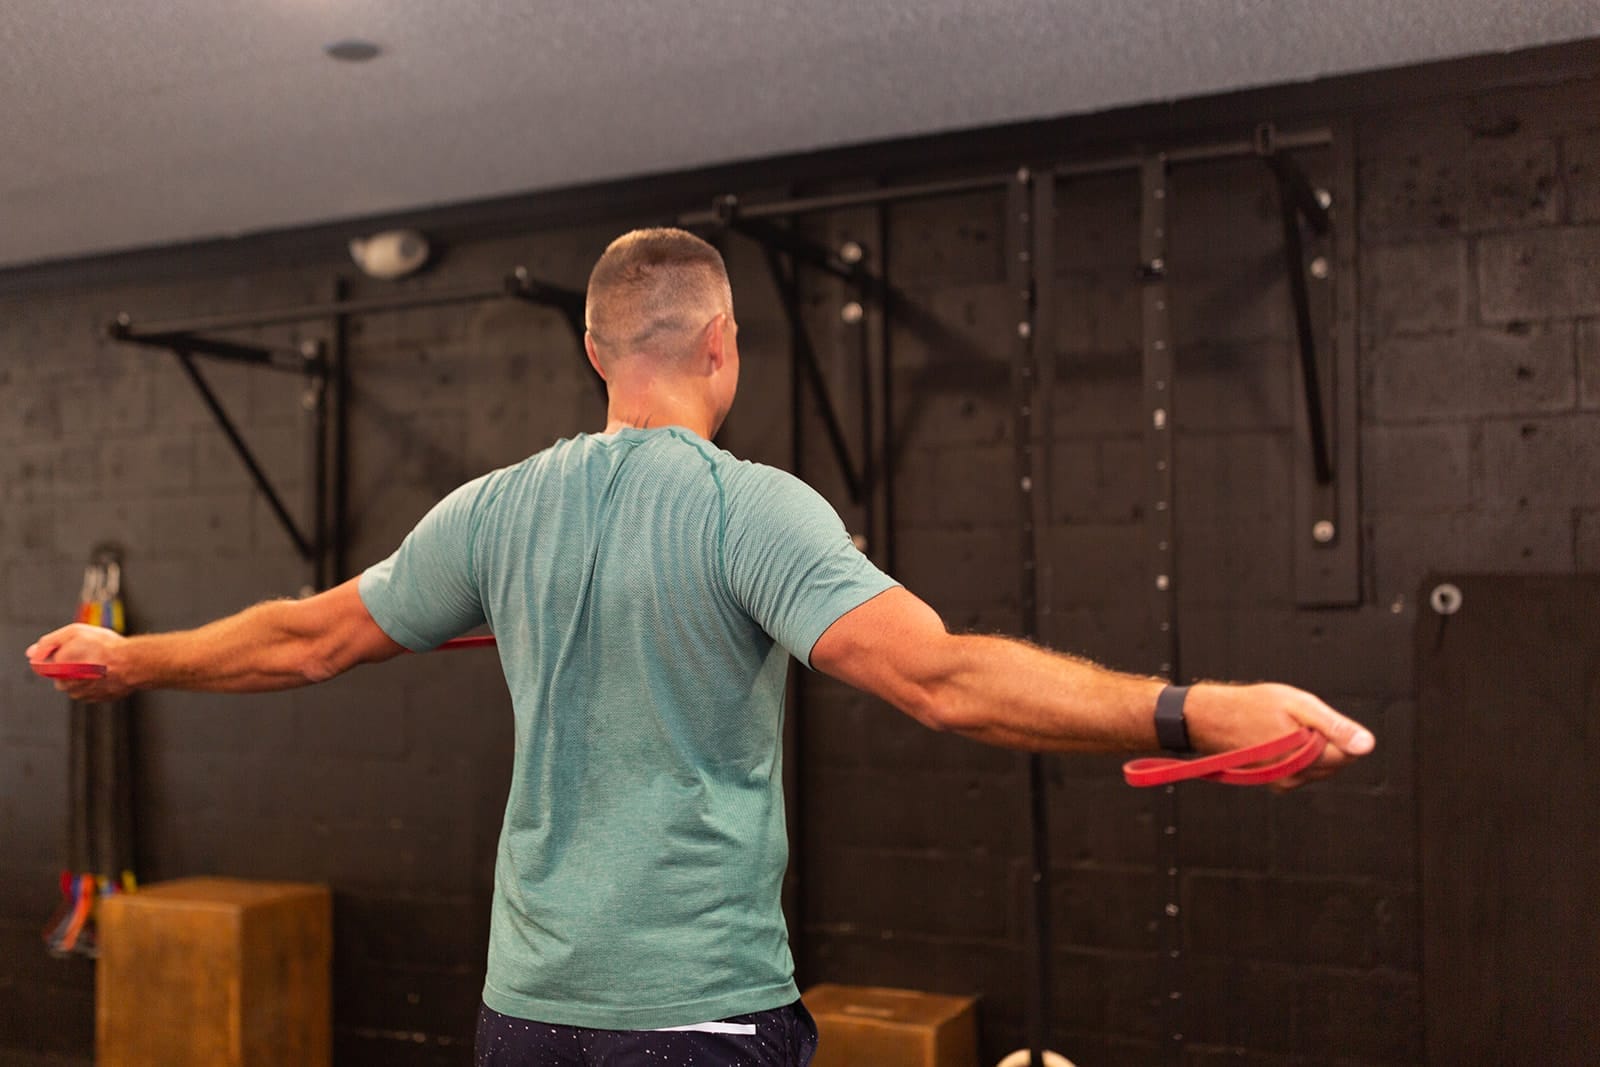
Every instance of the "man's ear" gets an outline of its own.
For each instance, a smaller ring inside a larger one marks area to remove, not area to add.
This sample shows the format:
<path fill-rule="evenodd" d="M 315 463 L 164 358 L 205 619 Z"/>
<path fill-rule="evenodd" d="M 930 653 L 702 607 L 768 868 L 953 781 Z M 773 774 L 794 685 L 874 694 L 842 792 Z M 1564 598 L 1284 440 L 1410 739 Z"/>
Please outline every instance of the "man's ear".
<path fill-rule="evenodd" d="M 594 342 L 591 334 L 587 330 L 584 335 L 584 346 L 588 361 L 602 380 L 607 380 L 607 376 L 599 360 Z"/>
<path fill-rule="evenodd" d="M 705 327 L 702 336 L 702 349 L 709 357 L 711 371 L 721 370 L 727 358 L 724 324 L 727 317 L 726 313 L 718 313 Z"/>

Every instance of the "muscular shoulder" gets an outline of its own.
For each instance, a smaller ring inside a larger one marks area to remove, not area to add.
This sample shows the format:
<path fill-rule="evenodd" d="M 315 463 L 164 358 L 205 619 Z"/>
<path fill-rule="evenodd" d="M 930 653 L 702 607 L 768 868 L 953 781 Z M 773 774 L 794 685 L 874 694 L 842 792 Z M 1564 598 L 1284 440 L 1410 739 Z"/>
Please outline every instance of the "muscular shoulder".
<path fill-rule="evenodd" d="M 819 504 L 827 508 L 826 502 L 812 487 L 791 473 L 763 464 L 737 459 L 726 453 L 722 453 L 723 459 L 716 470 L 730 501 L 745 507 L 756 507 L 782 505 L 810 507 Z"/>
<path fill-rule="evenodd" d="M 836 511 L 816 490 L 791 473 L 762 464 L 733 459 L 718 470 L 726 502 L 726 519 L 730 533 L 735 537 L 747 532 L 768 538 L 784 538 L 805 529 L 821 529 L 831 535 L 843 532 L 843 524 Z"/>

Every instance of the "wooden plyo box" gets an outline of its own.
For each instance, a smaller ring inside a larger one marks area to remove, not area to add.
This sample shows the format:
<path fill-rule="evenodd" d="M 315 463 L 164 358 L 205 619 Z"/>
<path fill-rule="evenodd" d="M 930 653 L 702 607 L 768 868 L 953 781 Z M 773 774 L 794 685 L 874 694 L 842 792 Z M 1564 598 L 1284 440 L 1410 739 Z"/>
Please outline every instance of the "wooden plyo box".
<path fill-rule="evenodd" d="M 110 897 L 99 903 L 100 956 L 97 969 L 97 1066 L 107 1067 L 328 1067 L 331 1059 L 331 894 L 320 885 L 198 878 L 156 884 L 131 895 Z"/>
<path fill-rule="evenodd" d="M 802 999 L 818 1024 L 820 1042 L 812 1067 L 977 1067 L 976 999 L 896 989 L 822 984 L 807 990 Z"/>

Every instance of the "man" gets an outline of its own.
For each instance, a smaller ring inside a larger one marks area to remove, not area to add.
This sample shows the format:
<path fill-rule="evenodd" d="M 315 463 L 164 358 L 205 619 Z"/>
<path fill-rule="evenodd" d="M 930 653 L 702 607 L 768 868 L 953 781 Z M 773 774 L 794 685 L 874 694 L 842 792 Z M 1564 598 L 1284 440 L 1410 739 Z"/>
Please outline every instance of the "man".
<path fill-rule="evenodd" d="M 499 851 L 478 1049 L 479 1065 L 691 1063 L 805 1065 L 816 1033 L 797 997 L 779 897 L 787 851 L 781 795 L 780 717 L 788 656 L 879 696 L 926 725 L 1002 746 L 1040 750 L 1132 751 L 1156 747 L 1159 680 L 1121 674 L 1003 637 L 949 635 L 936 613 L 857 553 L 834 511 L 789 474 L 738 460 L 710 443 L 734 401 L 740 366 L 730 285 L 719 253 L 682 230 L 641 230 L 618 238 L 595 265 L 587 292 L 585 351 L 609 389 L 608 424 L 457 488 L 425 517 L 393 556 L 340 587 L 302 601 L 269 602 L 187 633 L 120 638 L 106 630 L 70 625 L 35 642 L 29 658 L 105 663 L 105 679 L 61 683 L 75 699 L 112 699 L 139 687 L 251 692 L 313 683 L 408 650 L 425 650 L 484 622 L 494 629 L 515 710 L 515 762 Z M 1309 724 L 1332 741 L 1312 778 L 1372 749 L 1372 735 L 1306 693 L 1285 686 L 1198 685 L 1182 700 L 1163 699 L 1165 726 L 1203 750 L 1233 749 Z"/>

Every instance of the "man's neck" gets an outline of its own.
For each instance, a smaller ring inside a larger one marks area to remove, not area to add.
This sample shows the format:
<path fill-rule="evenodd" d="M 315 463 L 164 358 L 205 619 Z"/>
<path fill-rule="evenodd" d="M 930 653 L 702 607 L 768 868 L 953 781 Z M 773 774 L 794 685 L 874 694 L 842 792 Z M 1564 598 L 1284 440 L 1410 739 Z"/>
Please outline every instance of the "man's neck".
<path fill-rule="evenodd" d="M 685 428 L 708 440 L 712 435 L 711 419 L 703 412 L 689 405 L 652 402 L 645 400 L 621 400 L 613 398 L 608 407 L 605 433 L 613 433 L 625 428 L 652 429 L 673 426 Z"/>

